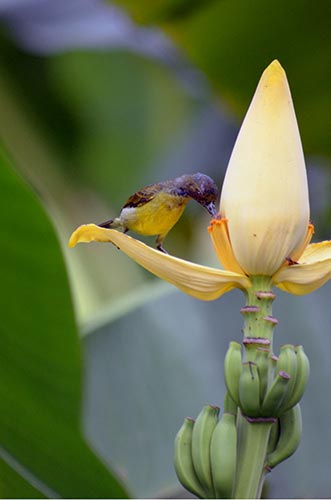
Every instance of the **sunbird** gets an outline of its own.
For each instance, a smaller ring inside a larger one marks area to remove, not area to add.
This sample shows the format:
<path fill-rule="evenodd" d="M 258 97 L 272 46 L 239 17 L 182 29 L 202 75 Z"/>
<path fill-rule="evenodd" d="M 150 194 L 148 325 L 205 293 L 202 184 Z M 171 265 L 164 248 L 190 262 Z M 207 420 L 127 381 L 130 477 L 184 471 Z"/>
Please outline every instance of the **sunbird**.
<path fill-rule="evenodd" d="M 199 173 L 193 174 L 186 174 L 174 179 L 148 185 L 133 194 L 126 202 L 122 208 L 119 217 L 99 224 L 100 227 L 111 228 L 122 228 L 124 232 L 131 230 L 137 234 L 146 235 L 157 235 L 156 242 L 156 248 L 162 252 L 167 253 L 163 246 L 163 242 L 167 234 L 180 218 L 189 200 L 192 199 L 196 201 L 206 209 L 212 217 L 216 215 L 216 210 L 215 203 L 218 196 L 218 189 L 215 183 L 209 176 Z"/>

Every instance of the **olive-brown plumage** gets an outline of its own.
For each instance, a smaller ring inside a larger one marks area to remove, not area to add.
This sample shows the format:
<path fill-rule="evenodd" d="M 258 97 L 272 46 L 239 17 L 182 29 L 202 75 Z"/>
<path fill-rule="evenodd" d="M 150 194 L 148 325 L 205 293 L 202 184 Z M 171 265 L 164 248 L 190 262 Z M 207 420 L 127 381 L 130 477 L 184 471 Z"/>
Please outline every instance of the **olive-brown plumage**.
<path fill-rule="evenodd" d="M 131 230 L 139 234 L 146 235 L 157 235 L 156 243 L 158 250 L 165 251 L 162 245 L 164 239 L 167 234 L 179 219 L 183 212 L 187 203 L 191 199 L 195 200 L 207 210 L 212 217 L 216 212 L 215 204 L 218 196 L 218 189 L 214 181 L 208 176 L 200 173 L 183 175 L 174 179 L 148 185 L 133 194 L 122 207 L 119 217 L 100 224 L 98 225 L 102 227 L 112 228 L 121 227 L 125 232 Z"/>

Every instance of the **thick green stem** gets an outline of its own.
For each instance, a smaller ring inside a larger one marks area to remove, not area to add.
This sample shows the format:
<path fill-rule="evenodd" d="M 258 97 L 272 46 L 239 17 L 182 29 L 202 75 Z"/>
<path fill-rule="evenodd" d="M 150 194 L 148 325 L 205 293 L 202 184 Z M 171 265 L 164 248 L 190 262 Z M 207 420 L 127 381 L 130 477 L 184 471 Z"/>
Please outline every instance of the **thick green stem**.
<path fill-rule="evenodd" d="M 267 422 L 260 418 L 253 419 L 248 416 L 238 415 L 238 458 L 233 498 L 259 498 L 264 480 L 264 470 L 267 450 L 272 421 Z M 266 276 L 256 276 L 251 278 L 253 286 L 246 291 L 246 305 L 241 310 L 244 317 L 244 326 L 243 330 L 244 336 L 243 343 L 245 347 L 244 361 L 256 362 L 257 353 L 266 350 L 272 355 L 273 330 L 278 321 L 272 316 L 272 304 L 275 296 L 271 289 L 272 285 L 270 277 Z"/>
<path fill-rule="evenodd" d="M 235 482 L 233 498 L 255 499 L 259 497 L 264 474 L 265 461 L 272 422 L 263 422 L 249 423 L 243 416 L 239 416 L 240 421 L 239 424 L 240 431 L 237 470 Z"/>
<path fill-rule="evenodd" d="M 243 330 L 244 336 L 244 343 L 246 347 L 249 346 L 249 339 L 253 339 L 251 343 L 253 348 L 259 346 L 258 342 L 260 338 L 260 346 L 263 345 L 271 350 L 272 350 L 273 331 L 278 321 L 272 316 L 272 305 L 275 295 L 271 289 L 272 284 L 270 276 L 255 276 L 251 277 L 252 287 L 246 290 L 246 305 L 241 310 L 244 317 L 244 326 Z"/>

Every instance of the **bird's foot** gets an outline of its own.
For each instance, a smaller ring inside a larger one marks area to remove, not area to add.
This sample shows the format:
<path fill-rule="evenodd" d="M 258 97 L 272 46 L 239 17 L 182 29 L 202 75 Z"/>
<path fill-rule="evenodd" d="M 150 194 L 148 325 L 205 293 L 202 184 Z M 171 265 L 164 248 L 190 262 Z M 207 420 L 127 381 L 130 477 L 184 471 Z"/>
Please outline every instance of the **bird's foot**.
<path fill-rule="evenodd" d="M 163 248 L 162 244 L 158 244 L 156 248 L 163 253 L 168 254 L 168 252 Z"/>
<path fill-rule="evenodd" d="M 288 257 L 286 257 L 285 260 L 287 261 L 289 266 L 296 265 L 300 264 L 298 262 L 293 260 L 292 258 Z"/>

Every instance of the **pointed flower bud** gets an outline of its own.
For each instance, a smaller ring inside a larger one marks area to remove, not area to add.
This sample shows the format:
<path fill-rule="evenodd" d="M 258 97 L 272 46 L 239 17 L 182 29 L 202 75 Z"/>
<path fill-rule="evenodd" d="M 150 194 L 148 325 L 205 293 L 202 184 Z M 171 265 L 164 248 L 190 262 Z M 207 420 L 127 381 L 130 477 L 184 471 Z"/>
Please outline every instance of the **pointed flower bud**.
<path fill-rule="evenodd" d="M 264 72 L 243 123 L 230 159 L 223 186 L 221 198 L 221 216 L 227 219 L 229 235 L 234 255 L 241 267 L 248 275 L 261 274 L 270 276 L 277 271 L 286 259 L 298 253 L 304 245 L 309 221 L 309 205 L 307 181 L 304 157 L 297 123 L 290 92 L 285 73 L 278 61 L 273 61 Z"/>

